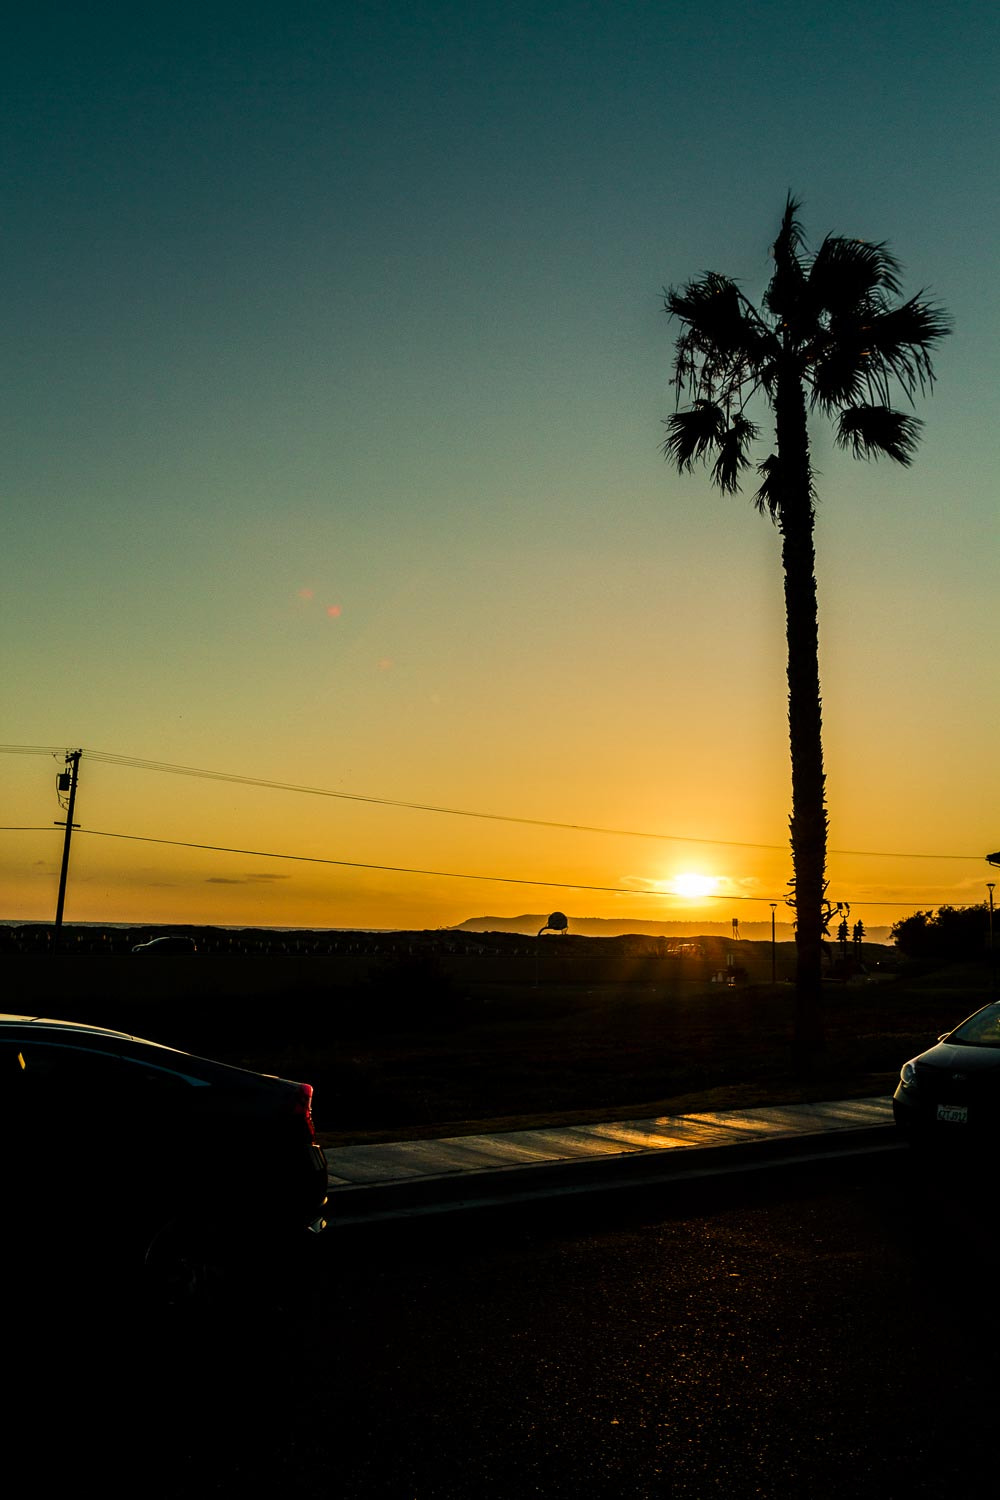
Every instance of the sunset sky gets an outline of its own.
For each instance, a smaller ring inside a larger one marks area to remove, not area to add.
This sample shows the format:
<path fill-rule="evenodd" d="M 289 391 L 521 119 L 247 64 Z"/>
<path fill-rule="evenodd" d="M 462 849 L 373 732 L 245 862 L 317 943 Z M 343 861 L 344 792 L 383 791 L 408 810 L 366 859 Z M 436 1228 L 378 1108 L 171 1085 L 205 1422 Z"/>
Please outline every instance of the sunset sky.
<path fill-rule="evenodd" d="M 760 295 L 786 193 L 795 192 L 814 245 L 829 231 L 892 243 L 909 293 L 925 287 L 953 316 L 912 469 L 854 463 L 814 423 L 822 670 L 830 823 L 830 894 L 873 926 L 931 906 L 984 900 L 987 852 L 999 848 L 998 450 L 1000 195 L 996 192 L 1000 12 L 994 4 L 895 3 L 440 3 L 212 4 L 25 6 L 7 28 L 0 66 L 4 213 L 0 741 L 42 752 L 1 754 L 0 918 L 49 921 L 54 911 L 61 841 L 54 778 L 66 749 L 84 747 L 66 920 L 440 927 L 473 915 L 549 911 L 644 920 L 766 919 L 790 876 L 784 625 L 778 535 L 744 497 L 722 498 L 702 473 L 678 478 L 660 456 L 672 344 L 662 288 L 715 268 Z M 236 781 L 181 775 L 148 764 L 224 773 Z"/>

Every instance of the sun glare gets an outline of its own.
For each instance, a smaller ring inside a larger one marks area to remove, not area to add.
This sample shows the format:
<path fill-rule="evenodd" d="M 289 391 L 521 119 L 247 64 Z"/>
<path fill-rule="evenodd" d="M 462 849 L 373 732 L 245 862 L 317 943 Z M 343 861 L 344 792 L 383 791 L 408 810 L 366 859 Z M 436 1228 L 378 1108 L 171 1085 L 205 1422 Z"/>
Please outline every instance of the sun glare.
<path fill-rule="evenodd" d="M 718 884 L 718 878 L 694 872 L 683 872 L 672 878 L 669 882 L 669 888 L 672 894 L 689 899 L 693 899 L 710 895 L 715 891 Z"/>

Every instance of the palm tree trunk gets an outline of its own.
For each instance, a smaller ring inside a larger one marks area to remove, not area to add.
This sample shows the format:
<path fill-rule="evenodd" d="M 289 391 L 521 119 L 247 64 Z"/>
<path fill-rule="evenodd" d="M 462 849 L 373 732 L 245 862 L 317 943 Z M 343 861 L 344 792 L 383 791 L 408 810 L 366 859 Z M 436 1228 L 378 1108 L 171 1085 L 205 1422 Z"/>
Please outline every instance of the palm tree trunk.
<path fill-rule="evenodd" d="M 791 841 L 796 919 L 796 991 L 795 1046 L 798 1057 L 805 1062 L 822 1051 L 824 1040 L 821 975 L 824 917 L 827 822 L 822 744 L 822 722 L 818 656 L 817 592 L 815 575 L 814 510 L 804 391 L 799 372 L 792 364 L 779 374 L 775 409 L 782 498 L 779 511 L 786 611 L 788 703 L 792 786 Z"/>

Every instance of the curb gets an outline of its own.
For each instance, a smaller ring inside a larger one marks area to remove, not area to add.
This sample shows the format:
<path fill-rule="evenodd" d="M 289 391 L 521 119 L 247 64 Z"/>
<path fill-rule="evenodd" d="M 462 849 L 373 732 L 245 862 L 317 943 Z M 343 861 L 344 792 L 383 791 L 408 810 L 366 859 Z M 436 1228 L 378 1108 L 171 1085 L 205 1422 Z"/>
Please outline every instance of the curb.
<path fill-rule="evenodd" d="M 568 1195 L 602 1194 L 680 1184 L 816 1162 L 896 1153 L 905 1149 L 892 1124 L 831 1132 L 805 1134 L 758 1141 L 623 1153 L 616 1156 L 492 1167 L 380 1184 L 342 1185 L 331 1189 L 328 1203 L 329 1229 L 403 1219 L 525 1204 Z"/>

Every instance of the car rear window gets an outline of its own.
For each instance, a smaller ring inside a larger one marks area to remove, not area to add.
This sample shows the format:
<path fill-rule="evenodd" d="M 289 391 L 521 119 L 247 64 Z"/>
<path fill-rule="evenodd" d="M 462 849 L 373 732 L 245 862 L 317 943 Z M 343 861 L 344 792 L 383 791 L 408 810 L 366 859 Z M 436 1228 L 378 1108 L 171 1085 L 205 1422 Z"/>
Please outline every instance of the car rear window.
<path fill-rule="evenodd" d="M 3 1071 L 20 1072 L 23 1079 L 62 1089 L 88 1090 L 103 1088 L 152 1091 L 156 1093 L 186 1091 L 197 1081 L 177 1072 L 134 1059 L 92 1049 L 28 1040 L 2 1050 L 9 1060 Z"/>

